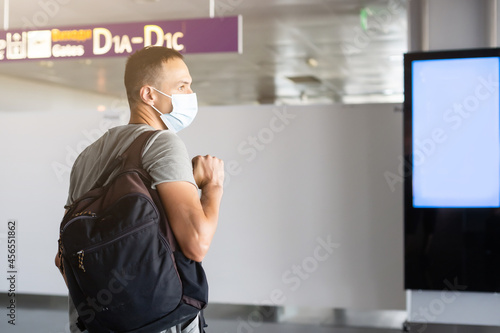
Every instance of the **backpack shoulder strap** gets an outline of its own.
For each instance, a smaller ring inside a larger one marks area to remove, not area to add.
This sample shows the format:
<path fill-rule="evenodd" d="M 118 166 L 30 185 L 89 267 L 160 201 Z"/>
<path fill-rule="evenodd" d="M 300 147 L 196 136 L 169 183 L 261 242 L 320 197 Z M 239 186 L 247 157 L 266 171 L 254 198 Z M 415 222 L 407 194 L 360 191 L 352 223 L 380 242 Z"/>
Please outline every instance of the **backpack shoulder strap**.
<path fill-rule="evenodd" d="M 140 134 L 125 151 L 120 157 L 124 162 L 123 166 L 123 170 L 136 169 L 143 169 L 142 160 L 142 155 L 146 145 L 148 141 L 154 134 L 159 131 L 148 131 Z"/>
<path fill-rule="evenodd" d="M 123 153 L 116 158 L 113 162 L 102 174 L 97 181 L 94 188 L 101 187 L 103 186 L 113 172 L 115 170 L 119 168 L 121 172 L 128 170 L 134 170 L 141 171 L 143 170 L 142 159 L 142 154 L 146 145 L 147 141 L 158 131 L 152 130 L 141 133 Z M 149 175 L 143 174 L 147 177 Z"/>

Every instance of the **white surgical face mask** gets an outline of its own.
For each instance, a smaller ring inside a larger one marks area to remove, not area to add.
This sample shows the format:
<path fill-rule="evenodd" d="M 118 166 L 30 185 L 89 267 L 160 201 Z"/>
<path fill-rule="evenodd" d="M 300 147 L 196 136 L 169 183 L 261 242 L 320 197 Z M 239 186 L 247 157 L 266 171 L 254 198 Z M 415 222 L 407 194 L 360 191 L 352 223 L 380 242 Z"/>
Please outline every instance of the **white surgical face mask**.
<path fill-rule="evenodd" d="M 167 128 L 175 133 L 189 126 L 197 115 L 198 109 L 197 97 L 195 93 L 187 94 L 172 94 L 171 96 L 164 93 L 155 88 L 152 88 L 161 94 L 168 97 L 172 99 L 173 111 L 169 113 L 162 114 L 154 105 L 150 105 L 161 115 L 160 117 L 167 127 Z"/>

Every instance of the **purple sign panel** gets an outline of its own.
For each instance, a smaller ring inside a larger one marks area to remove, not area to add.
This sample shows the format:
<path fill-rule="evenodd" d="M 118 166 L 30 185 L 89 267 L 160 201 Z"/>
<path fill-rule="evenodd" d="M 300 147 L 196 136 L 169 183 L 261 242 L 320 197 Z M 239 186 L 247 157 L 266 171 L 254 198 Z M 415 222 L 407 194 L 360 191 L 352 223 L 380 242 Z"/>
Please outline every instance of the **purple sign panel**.
<path fill-rule="evenodd" d="M 20 30 L 12 31 L 0 31 L 0 62 L 27 60 L 52 60 L 74 58 L 83 59 L 87 58 L 127 56 L 142 48 L 152 45 L 169 47 L 179 51 L 184 54 L 242 52 L 242 20 L 240 15 L 235 17 L 208 19 L 196 19 L 115 24 L 107 24 L 90 26 L 70 27 L 24 31 Z"/>

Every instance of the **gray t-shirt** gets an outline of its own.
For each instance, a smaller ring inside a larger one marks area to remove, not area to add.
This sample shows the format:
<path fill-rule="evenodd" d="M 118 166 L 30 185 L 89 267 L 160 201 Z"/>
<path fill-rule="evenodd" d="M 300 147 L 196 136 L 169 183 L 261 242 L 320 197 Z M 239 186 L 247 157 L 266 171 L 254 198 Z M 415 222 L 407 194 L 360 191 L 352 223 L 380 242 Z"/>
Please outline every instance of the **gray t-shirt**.
<path fill-rule="evenodd" d="M 67 206 L 94 187 L 103 172 L 119 155 L 123 153 L 140 134 L 146 131 L 155 130 L 151 126 L 143 124 L 129 124 L 111 129 L 95 142 L 85 149 L 76 160 L 71 171 L 69 193 L 66 205 Z M 185 181 L 193 184 L 197 188 L 193 174 L 192 164 L 184 144 L 176 134 L 165 129 L 153 135 L 146 144 L 142 157 L 143 168 L 149 173 L 153 180 L 152 187 L 164 182 Z M 75 307 L 70 297 L 69 302 L 70 332 L 75 333 L 81 332 L 75 325 L 78 315 Z M 111 173 L 111 179 L 115 173 Z"/>
<path fill-rule="evenodd" d="M 67 206 L 94 187 L 97 181 L 106 168 L 111 165 L 116 158 L 125 151 L 140 134 L 146 131 L 155 130 L 151 126 L 143 124 L 128 124 L 130 125 L 119 126 L 111 129 L 95 142 L 85 149 L 79 156 L 73 166 L 70 178 L 70 185 Z M 184 144 L 176 134 L 167 130 L 157 132 L 147 143 L 142 157 L 143 167 L 150 175 L 153 181 L 153 189 L 157 185 L 164 182 L 184 181 L 189 182 L 196 186 L 193 174 L 192 164 Z"/>

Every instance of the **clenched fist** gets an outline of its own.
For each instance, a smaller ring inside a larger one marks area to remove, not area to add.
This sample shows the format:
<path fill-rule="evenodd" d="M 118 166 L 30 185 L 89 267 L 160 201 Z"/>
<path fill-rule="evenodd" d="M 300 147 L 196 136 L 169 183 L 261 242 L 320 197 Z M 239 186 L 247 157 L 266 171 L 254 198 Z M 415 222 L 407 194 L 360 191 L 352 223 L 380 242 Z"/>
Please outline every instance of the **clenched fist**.
<path fill-rule="evenodd" d="M 198 156 L 194 157 L 192 161 L 194 178 L 199 188 L 202 189 L 207 185 L 210 184 L 219 186 L 223 187 L 224 177 L 224 162 L 218 158 L 208 155 L 204 156 Z"/>

